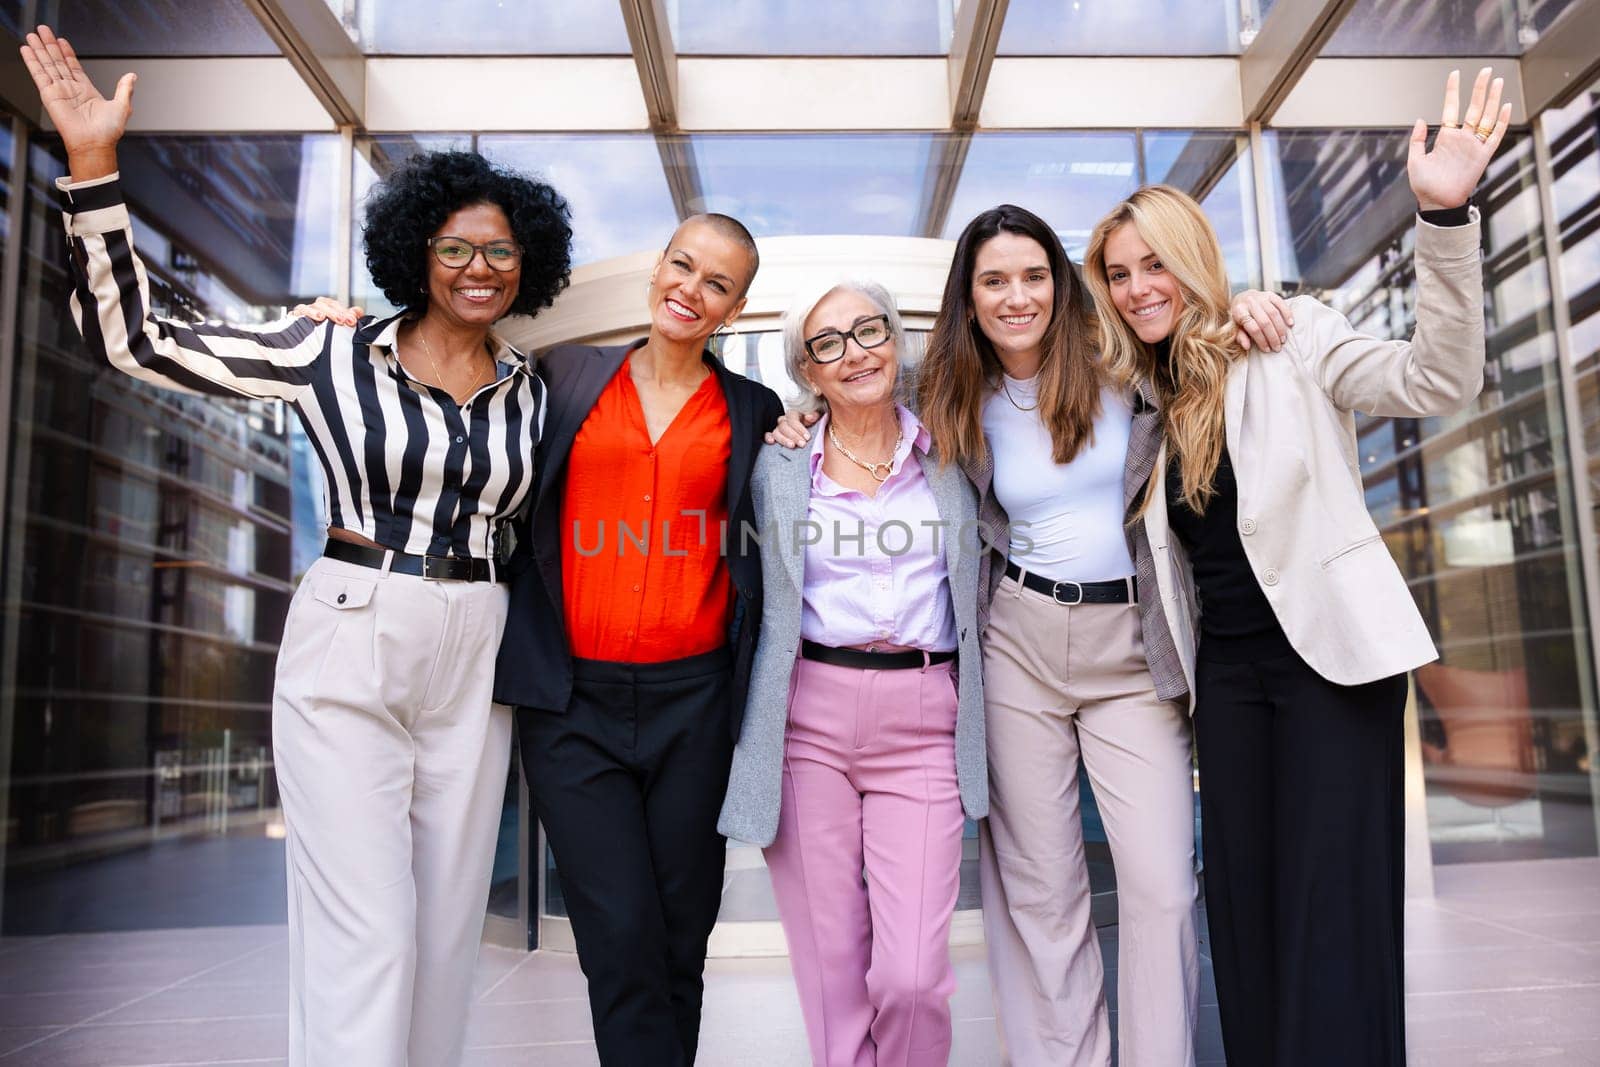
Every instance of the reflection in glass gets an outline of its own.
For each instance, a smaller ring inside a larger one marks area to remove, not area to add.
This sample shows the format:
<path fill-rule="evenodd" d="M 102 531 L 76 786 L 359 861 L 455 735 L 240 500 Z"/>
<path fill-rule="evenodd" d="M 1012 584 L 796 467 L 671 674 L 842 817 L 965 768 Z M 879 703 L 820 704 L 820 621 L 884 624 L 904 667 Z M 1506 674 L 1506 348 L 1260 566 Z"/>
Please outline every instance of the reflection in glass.
<path fill-rule="evenodd" d="M 486 135 L 478 138 L 478 150 L 491 159 L 549 182 L 567 199 L 572 211 L 574 264 L 580 264 L 664 245 L 678 221 L 655 138 L 640 134 L 545 135 Z"/>
<path fill-rule="evenodd" d="M 1241 50 L 1238 0 L 1125 0 L 1119 3 L 1087 2 L 1080 0 L 1010 0 L 997 49 L 999 55 L 1237 55 Z"/>
<path fill-rule="evenodd" d="M 1430 626 L 1441 660 L 1413 672 L 1422 739 L 1430 833 L 1436 862 L 1596 854 L 1595 819 L 1584 725 L 1592 726 L 1594 702 L 1564 418 L 1544 265 L 1537 198 L 1524 195 L 1534 182 L 1530 140 L 1509 139 L 1474 197 L 1483 215 L 1488 355 L 1484 392 L 1465 412 L 1443 418 L 1395 419 L 1358 415 L 1359 456 L 1368 503 Z M 1268 138 L 1282 190 L 1280 207 L 1298 281 L 1344 312 L 1356 327 L 1379 336 L 1407 337 L 1414 327 L 1413 214 L 1416 206 L 1404 176 L 1405 132 L 1297 131 Z"/>
<path fill-rule="evenodd" d="M 562 0 L 453 0 L 449 4 L 431 0 L 354 0 L 357 12 L 357 38 L 364 52 L 382 54 L 457 55 L 627 55 L 630 49 L 619 4 Z"/>
<path fill-rule="evenodd" d="M 955 0 L 896 0 L 892 3 L 862 3 L 857 0 L 761 0 L 757 2 L 728 3 L 723 0 L 667 0 L 668 15 L 677 52 L 689 55 L 799 55 L 816 56 L 871 55 L 897 56 L 945 54 L 951 38 Z"/>
<path fill-rule="evenodd" d="M 1092 228 L 1100 217 L 1139 185 L 1137 137 L 1132 132 L 1097 133 L 981 133 L 973 136 L 942 235 L 953 240 L 975 215 L 1000 203 L 1014 203 L 1039 215 L 1056 230 L 1073 261 L 1080 260 Z"/>
<path fill-rule="evenodd" d="M 1235 291 L 1260 287 L 1262 280 L 1255 195 L 1248 136 L 1208 131 L 1145 131 L 1142 135 L 1145 183 L 1173 185 L 1199 200 L 1222 245 L 1230 283 Z"/>
<path fill-rule="evenodd" d="M 6 23 L 16 23 L 28 16 L 29 26 L 8 25 L 13 32 L 25 32 L 40 23 L 50 26 L 70 41 L 81 56 L 278 56 L 281 51 L 243 0 L 45 0 L 38 3 L 15 5 L 3 16 Z"/>
<path fill-rule="evenodd" d="M 283 849 L 271 755 L 270 698 L 275 657 L 292 586 L 291 539 L 297 526 L 316 519 L 294 507 L 283 411 L 266 403 L 215 401 L 148 387 L 89 357 L 67 312 L 68 279 L 53 179 L 64 172 L 58 145 L 40 136 L 30 150 L 30 173 L 8 193 L 26 196 L 23 248 L 7 536 L 12 547 L 4 574 L 4 686 L 13 705 L 3 914 L 6 934 L 283 921 Z M 331 219 L 338 192 L 337 136 L 202 138 L 127 137 L 121 145 L 122 178 L 158 313 L 259 323 L 333 280 Z"/>
<path fill-rule="evenodd" d="M 694 209 L 726 213 L 741 219 L 757 237 L 785 234 L 860 234 L 917 235 L 922 190 L 935 137 L 925 134 L 806 134 L 784 135 L 741 134 L 737 135 L 697 135 L 689 139 L 704 196 Z"/>
<path fill-rule="evenodd" d="M 1322 51 L 1326 56 L 1518 56 L 1538 41 L 1576 0 L 1433 0 L 1425 5 L 1399 0 L 1359 0 Z"/>

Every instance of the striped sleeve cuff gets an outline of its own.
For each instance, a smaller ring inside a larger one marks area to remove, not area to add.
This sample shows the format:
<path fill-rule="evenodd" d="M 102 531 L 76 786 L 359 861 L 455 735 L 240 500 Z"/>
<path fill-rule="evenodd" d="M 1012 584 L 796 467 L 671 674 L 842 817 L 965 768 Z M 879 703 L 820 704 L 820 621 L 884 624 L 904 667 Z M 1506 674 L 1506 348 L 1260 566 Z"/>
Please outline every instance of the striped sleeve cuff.
<path fill-rule="evenodd" d="M 61 207 L 69 234 L 78 235 L 110 232 L 127 227 L 130 223 L 117 172 L 101 178 L 75 183 L 65 177 L 55 179 Z"/>

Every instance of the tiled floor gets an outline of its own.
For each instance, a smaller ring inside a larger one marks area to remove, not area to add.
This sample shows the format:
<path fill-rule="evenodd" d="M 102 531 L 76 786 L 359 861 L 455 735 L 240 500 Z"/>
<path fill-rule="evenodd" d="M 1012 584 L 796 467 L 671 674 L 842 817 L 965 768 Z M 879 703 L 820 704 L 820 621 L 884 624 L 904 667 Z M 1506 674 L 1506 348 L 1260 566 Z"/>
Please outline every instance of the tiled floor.
<path fill-rule="evenodd" d="M 285 1062 L 285 938 L 281 926 L 114 933 L 0 940 L 0 1067 L 153 1067 L 157 1065 L 265 1065 Z M 1600 860 L 1444 867 L 1437 870 L 1437 899 L 1408 908 L 1409 1035 L 1412 1067 L 1463 1067 L 1474 1064 L 1600 1065 Z M 571 956 L 484 949 L 470 1023 L 468 1064 L 561 1067 L 596 1064 L 580 972 Z M 706 1067 L 798 1067 L 808 1062 L 799 1013 L 785 960 L 718 960 L 710 963 L 701 1062 Z M 969 948 L 958 951 L 954 1064 L 965 1067 L 1001 1064 L 982 950 Z M 1222 1063 L 1210 976 L 1202 997 L 1201 1062 Z M 1115 930 L 1104 936 L 1109 984 L 1114 984 Z"/>

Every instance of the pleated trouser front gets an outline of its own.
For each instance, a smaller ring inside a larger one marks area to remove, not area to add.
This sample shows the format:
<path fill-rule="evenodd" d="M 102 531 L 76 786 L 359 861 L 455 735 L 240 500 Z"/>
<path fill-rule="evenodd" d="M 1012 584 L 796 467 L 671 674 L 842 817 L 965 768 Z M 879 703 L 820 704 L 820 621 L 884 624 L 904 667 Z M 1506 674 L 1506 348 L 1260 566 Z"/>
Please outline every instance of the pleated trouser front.
<path fill-rule="evenodd" d="M 1001 1032 L 1013 1067 L 1103 1067 L 1111 1061 L 1110 1030 L 1080 817 L 1077 778 L 1080 763 L 1090 776 L 1116 869 L 1119 921 L 1117 984 L 1120 1063 L 1126 1067 L 1184 1067 L 1193 1063 L 1199 980 L 1190 724 L 1184 707 L 1157 697 L 1145 662 L 1137 604 L 1061 605 L 1007 577 L 997 591 L 983 642 L 991 812 L 982 827 L 980 861 L 984 929 Z"/>
<path fill-rule="evenodd" d="M 450 1067 L 459 1062 L 508 769 L 511 710 L 491 702 L 494 661 L 507 610 L 507 589 L 498 583 L 435 582 L 321 558 L 310 568 L 291 604 L 277 666 L 273 726 L 275 766 L 287 832 L 290 956 L 290 1064 L 294 1067 Z"/>

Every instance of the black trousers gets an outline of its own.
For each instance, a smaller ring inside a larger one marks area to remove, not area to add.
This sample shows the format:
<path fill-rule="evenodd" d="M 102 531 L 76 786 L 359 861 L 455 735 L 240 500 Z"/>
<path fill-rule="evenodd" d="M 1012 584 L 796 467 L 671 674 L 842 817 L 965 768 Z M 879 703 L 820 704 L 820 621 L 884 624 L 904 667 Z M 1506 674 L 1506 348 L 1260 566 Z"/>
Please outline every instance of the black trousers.
<path fill-rule="evenodd" d="M 700 1026 L 706 946 L 719 909 L 727 846 L 715 829 L 731 763 L 730 655 L 720 651 L 665 663 L 639 665 L 577 660 L 572 700 L 565 714 L 519 708 L 519 739 L 532 801 L 551 845 L 588 990 L 599 1058 L 606 1067 L 686 1067 L 695 1061 Z"/>
<path fill-rule="evenodd" d="M 1195 724 L 1199 760 L 1205 892 L 1224 1043 L 1229 1067 L 1403 1067 L 1405 1060 L 1403 956 L 1403 716 L 1407 682 L 1400 676 L 1350 688 L 1329 683 L 1293 654 L 1241 664 L 1207 661 L 1203 643 L 1197 669 Z"/>

